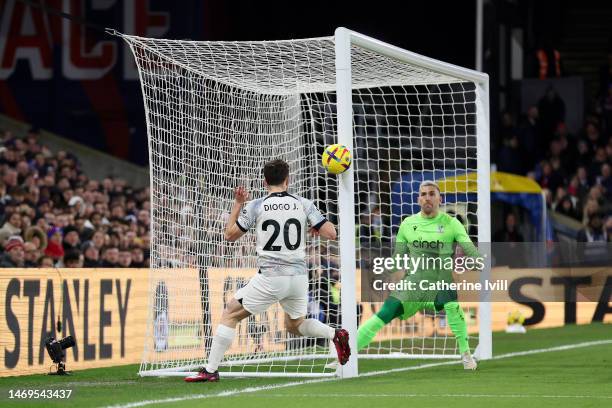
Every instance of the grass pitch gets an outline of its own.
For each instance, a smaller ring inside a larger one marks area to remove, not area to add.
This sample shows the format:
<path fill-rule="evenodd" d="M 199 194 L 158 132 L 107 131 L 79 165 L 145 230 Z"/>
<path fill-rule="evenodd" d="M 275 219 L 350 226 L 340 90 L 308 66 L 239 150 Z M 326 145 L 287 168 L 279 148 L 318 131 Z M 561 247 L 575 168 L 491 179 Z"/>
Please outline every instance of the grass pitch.
<path fill-rule="evenodd" d="M 551 329 L 533 330 L 524 335 L 499 333 L 494 334 L 494 360 L 480 362 L 477 372 L 465 372 L 461 365 L 438 361 L 410 360 L 359 360 L 361 377 L 349 380 L 243 379 L 224 378 L 220 383 L 184 383 L 181 378 L 138 378 L 136 365 L 78 371 L 68 377 L 51 377 L 44 375 L 0 378 L 0 406 L 5 407 L 105 407 L 110 406 L 133 407 L 141 406 L 202 407 L 309 407 L 365 407 L 369 408 L 390 407 L 470 407 L 539 407 L 612 407 L 612 325 L 592 324 Z M 19 389 L 73 389 L 70 399 L 9 399 L 9 391 Z M 579 344 L 583 346 L 563 350 L 543 351 L 555 347 Z M 540 350 L 528 355 L 508 355 L 531 350 Z M 605 344 L 585 344 L 583 343 L 605 340 Z"/>

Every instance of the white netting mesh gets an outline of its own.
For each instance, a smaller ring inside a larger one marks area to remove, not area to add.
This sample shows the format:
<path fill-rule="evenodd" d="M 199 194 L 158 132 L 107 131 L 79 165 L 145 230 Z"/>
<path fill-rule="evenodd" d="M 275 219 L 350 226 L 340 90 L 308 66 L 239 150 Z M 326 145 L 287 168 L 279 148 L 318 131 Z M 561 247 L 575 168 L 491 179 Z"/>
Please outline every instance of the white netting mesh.
<path fill-rule="evenodd" d="M 233 198 L 233 187 L 244 184 L 255 198 L 264 195 L 261 170 L 266 160 L 283 157 L 291 166 L 290 191 L 310 199 L 336 224 L 338 216 L 336 179 L 324 174 L 318 160 L 325 145 L 336 143 L 335 55 L 333 38 L 270 42 L 189 42 L 124 36 L 137 59 L 146 107 L 150 154 L 152 205 L 152 308 L 141 372 L 181 372 L 203 365 L 223 307 L 236 289 L 245 284 L 255 271 L 254 235 L 250 233 L 234 244 L 223 241 L 223 231 Z M 413 185 L 424 178 L 456 178 L 455 184 L 468 183 L 460 176 L 476 169 L 476 95 L 475 84 L 352 46 L 352 68 L 354 125 L 354 149 L 357 267 L 367 264 L 366 250 L 391 243 L 402 217 L 417 211 Z M 264 374 L 308 375 L 333 374 L 325 365 L 333 360 L 326 341 L 296 338 L 283 331 L 283 312 L 278 306 L 239 324 L 238 335 L 223 364 L 222 371 Z M 382 356 L 394 353 L 445 355 L 456 354 L 456 346 L 441 316 L 419 316 L 404 322 L 395 322 L 387 327 L 365 353 Z M 337 244 L 308 238 L 310 289 L 309 315 L 335 326 L 339 325 L 339 264 Z M 477 227 L 475 199 L 472 194 L 447 194 L 447 208 L 462 216 L 472 235 Z M 361 302 L 361 312 L 365 318 L 375 310 L 376 306 Z"/>

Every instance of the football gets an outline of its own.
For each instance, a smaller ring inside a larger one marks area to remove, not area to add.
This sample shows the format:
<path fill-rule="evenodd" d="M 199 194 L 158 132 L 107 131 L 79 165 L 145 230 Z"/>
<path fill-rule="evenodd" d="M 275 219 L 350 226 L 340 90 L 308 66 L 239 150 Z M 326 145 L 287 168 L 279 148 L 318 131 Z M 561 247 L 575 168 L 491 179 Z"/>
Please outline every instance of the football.
<path fill-rule="evenodd" d="M 326 147 L 322 155 L 322 165 L 326 171 L 332 174 L 340 174 L 346 171 L 351 166 L 351 153 L 346 146 L 339 144 L 334 144 Z"/>

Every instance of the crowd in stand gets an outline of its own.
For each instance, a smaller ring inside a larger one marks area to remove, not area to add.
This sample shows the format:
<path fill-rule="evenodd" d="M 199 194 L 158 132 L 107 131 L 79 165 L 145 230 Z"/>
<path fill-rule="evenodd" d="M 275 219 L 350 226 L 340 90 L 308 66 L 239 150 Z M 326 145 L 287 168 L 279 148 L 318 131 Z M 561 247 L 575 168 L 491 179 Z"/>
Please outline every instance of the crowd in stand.
<path fill-rule="evenodd" d="M 150 205 L 148 188 L 132 189 L 121 179 L 106 178 L 102 181 L 92 180 L 81 171 L 78 159 L 63 150 L 54 154 L 39 142 L 37 133 L 31 132 L 23 139 L 14 137 L 10 131 L 0 131 L 0 247 L 0 267 L 149 267 L 149 241 Z"/>
<path fill-rule="evenodd" d="M 553 88 L 549 88 L 538 104 L 530 107 L 523 119 L 517 121 L 509 111 L 502 114 L 501 127 L 495 142 L 497 170 L 527 176 L 537 181 L 546 195 L 548 208 L 582 223 L 584 227 L 578 234 L 577 239 L 584 242 L 612 241 L 612 53 L 609 64 L 602 68 L 600 94 L 594 110 L 587 115 L 582 129 L 576 134 L 569 133 L 565 120 L 565 104 Z"/>
<path fill-rule="evenodd" d="M 23 139 L 14 137 L 11 131 L 0 131 L 0 267 L 149 267 L 150 217 L 149 188 L 133 189 L 122 179 L 105 178 L 101 181 L 91 179 L 81 171 L 78 159 L 64 150 L 54 154 L 39 142 L 37 132 L 31 132 Z M 578 242 L 612 241 L 612 52 L 608 64 L 602 68 L 599 98 L 595 109 L 587 116 L 581 131 L 575 134 L 569 132 L 565 122 L 566 106 L 554 89 L 549 88 L 538 104 L 530 107 L 524 117 L 517 121 L 509 111 L 502 114 L 500 128 L 493 139 L 494 159 L 498 170 L 530 177 L 537 181 L 545 192 L 549 209 L 582 223 L 583 227 L 577 235 Z M 514 214 L 507 214 L 504 229 L 495 234 L 495 241 L 523 241 Z"/>

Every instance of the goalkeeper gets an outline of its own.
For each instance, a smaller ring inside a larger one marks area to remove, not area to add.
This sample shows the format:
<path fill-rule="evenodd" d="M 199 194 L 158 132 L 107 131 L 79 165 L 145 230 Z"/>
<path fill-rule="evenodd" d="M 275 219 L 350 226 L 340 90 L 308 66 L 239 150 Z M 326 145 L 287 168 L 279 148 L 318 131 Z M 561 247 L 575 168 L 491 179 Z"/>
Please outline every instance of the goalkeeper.
<path fill-rule="evenodd" d="M 453 256 L 455 242 L 459 244 L 468 257 L 475 258 L 480 256 L 461 223 L 455 218 L 439 210 L 441 199 L 439 186 L 434 181 L 423 181 L 419 188 L 418 202 L 421 208 L 420 212 L 404 219 L 397 234 L 394 259 L 398 254 L 402 258 L 406 253 L 412 258 L 420 258 L 421 264 L 416 270 L 410 271 L 402 278 L 408 282 L 414 282 L 409 286 L 416 289 L 392 292 L 378 312 L 360 326 L 358 332 L 358 350 L 367 346 L 381 329 L 395 318 L 407 319 L 424 309 L 439 311 L 444 310 L 450 327 L 457 340 L 465 370 L 476 370 L 477 364 L 470 354 L 468 342 L 467 327 L 463 311 L 457 300 L 457 293 L 453 290 L 422 290 L 420 283 L 425 281 L 425 287 L 434 282 L 452 282 L 452 268 L 444 267 Z"/>

